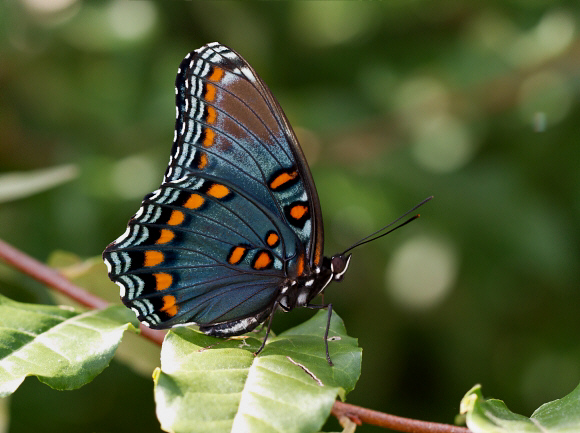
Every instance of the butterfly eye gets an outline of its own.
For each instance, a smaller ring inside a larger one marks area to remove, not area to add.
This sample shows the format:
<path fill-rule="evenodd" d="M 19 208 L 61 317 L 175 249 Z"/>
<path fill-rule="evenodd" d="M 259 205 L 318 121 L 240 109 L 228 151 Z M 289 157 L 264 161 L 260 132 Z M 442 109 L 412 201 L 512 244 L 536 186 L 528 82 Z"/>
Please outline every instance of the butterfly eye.
<path fill-rule="evenodd" d="M 351 255 L 345 256 L 341 254 L 332 257 L 331 262 L 331 270 L 333 274 L 334 281 L 342 281 L 343 276 L 347 269 L 350 261 Z"/>

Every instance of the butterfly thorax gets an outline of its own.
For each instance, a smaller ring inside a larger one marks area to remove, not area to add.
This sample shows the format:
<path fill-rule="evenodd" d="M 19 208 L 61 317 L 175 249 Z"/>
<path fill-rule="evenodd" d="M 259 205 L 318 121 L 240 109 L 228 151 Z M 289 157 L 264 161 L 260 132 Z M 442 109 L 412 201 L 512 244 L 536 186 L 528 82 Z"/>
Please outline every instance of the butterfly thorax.
<path fill-rule="evenodd" d="M 324 257 L 320 266 L 314 267 L 308 272 L 294 279 L 287 280 L 281 289 L 278 303 L 282 310 L 289 311 L 294 308 L 307 306 L 314 298 L 324 291 L 324 290 L 331 281 L 341 281 L 350 261 L 350 254 L 346 257 L 341 254 L 338 254 L 330 258 Z"/>
<path fill-rule="evenodd" d="M 281 288 L 280 295 L 278 303 L 281 309 L 285 311 L 291 311 L 293 308 L 306 306 L 314 298 L 323 291 L 328 284 L 332 281 L 333 277 L 332 273 L 329 267 L 325 266 L 321 266 L 312 270 L 309 274 L 301 276 L 295 279 L 288 279 Z"/>

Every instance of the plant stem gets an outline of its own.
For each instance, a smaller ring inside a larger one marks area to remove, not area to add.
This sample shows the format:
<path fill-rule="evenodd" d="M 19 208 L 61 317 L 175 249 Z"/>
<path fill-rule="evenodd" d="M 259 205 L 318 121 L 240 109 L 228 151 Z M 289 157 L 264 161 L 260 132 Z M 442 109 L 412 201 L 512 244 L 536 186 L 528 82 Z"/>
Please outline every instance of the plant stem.
<path fill-rule="evenodd" d="M 336 401 L 332 409 L 332 414 L 339 419 L 345 416 L 349 418 L 354 422 L 360 425 L 363 423 L 370 424 L 406 433 L 470 433 L 469 429 L 452 425 L 423 421 L 400 417 L 337 401 Z"/>
<path fill-rule="evenodd" d="M 107 307 L 109 303 L 77 286 L 55 270 L 1 240 L 0 241 L 0 258 L 11 265 L 40 282 L 49 286 L 70 298 L 89 308 L 100 309 Z M 358 424 L 366 423 L 408 433 L 469 433 L 468 429 L 451 425 L 421 421 L 396 416 L 336 401 L 331 413 L 339 419 L 346 417 Z M 165 332 L 151 329 L 141 325 L 140 329 L 143 336 L 159 345 L 162 344 Z"/>

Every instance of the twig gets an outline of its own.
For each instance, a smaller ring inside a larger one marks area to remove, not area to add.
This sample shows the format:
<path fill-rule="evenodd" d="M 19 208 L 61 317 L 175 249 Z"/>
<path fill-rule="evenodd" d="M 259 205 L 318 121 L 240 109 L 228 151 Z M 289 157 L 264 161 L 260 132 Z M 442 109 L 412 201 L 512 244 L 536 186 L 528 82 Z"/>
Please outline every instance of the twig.
<path fill-rule="evenodd" d="M 58 272 L 6 243 L 0 239 L 0 258 L 26 274 L 43 283 L 87 307 L 95 309 L 101 309 L 108 306 L 107 302 L 74 284 Z M 451 425 L 428 422 L 404 418 L 336 401 L 331 412 L 340 420 L 346 417 L 358 424 L 364 423 L 371 424 L 407 433 L 469 433 L 468 429 Z M 151 329 L 141 325 L 140 329 L 143 336 L 160 345 L 161 345 L 166 332 Z"/>
<path fill-rule="evenodd" d="M 12 246 L 1 240 L 0 241 L 0 258 L 11 265 L 40 282 L 49 286 L 68 297 L 85 306 L 94 309 L 102 309 L 108 306 L 108 302 L 88 292 L 82 288 L 74 284 L 58 272 Z M 161 344 L 166 332 L 150 329 L 140 324 L 140 330 L 144 337 L 158 344 Z"/>
<path fill-rule="evenodd" d="M 349 418 L 354 422 L 360 425 L 363 423 L 379 426 L 406 433 L 470 433 L 469 429 L 452 425 L 417 420 L 400 417 L 337 401 L 336 401 L 332 409 L 332 414 L 339 419 L 345 416 Z"/>

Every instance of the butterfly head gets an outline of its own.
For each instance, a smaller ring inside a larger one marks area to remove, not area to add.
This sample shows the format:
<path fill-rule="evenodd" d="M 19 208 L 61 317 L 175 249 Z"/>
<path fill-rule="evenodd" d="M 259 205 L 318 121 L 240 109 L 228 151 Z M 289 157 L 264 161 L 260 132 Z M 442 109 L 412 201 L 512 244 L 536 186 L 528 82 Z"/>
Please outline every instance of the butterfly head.
<path fill-rule="evenodd" d="M 346 255 L 344 254 L 337 254 L 331 257 L 330 264 L 330 268 L 333 276 L 333 280 L 338 282 L 341 281 L 349 265 L 351 257 L 351 254 Z"/>

